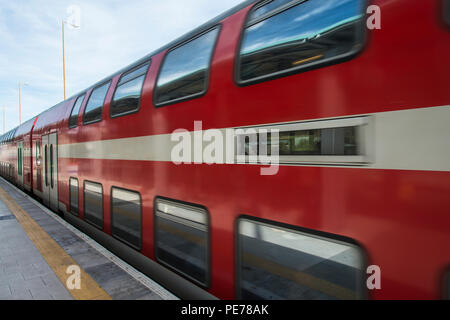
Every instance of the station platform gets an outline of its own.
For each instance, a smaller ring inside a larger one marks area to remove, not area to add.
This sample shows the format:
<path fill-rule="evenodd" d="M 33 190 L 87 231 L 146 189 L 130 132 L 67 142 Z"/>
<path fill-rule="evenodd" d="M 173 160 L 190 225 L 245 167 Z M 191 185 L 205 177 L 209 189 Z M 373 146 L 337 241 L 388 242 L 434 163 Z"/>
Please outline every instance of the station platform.
<path fill-rule="evenodd" d="M 135 269 L 80 231 L 43 206 L 38 202 L 4 180 L 0 177 L 0 300 L 179 300 L 176 296 L 145 275 Z"/>

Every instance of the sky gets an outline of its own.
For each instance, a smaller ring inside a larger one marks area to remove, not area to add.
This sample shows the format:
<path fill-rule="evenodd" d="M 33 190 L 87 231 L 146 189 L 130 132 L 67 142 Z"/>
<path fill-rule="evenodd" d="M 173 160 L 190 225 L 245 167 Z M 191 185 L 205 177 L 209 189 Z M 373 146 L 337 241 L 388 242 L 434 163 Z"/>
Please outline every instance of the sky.
<path fill-rule="evenodd" d="M 243 0 L 212 1 L 208 0 L 92 0 L 88 1 L 62 0 L 17 0 L 0 2 L 0 119 L 0 133 L 3 133 L 3 107 L 5 107 L 6 131 L 19 125 L 19 83 L 27 83 L 22 88 L 22 123 L 63 100 L 62 25 L 62 19 L 77 22 L 72 8 L 80 8 L 80 28 L 76 29 L 65 26 L 67 98 L 77 93 L 184 34 L 238 4 Z"/>

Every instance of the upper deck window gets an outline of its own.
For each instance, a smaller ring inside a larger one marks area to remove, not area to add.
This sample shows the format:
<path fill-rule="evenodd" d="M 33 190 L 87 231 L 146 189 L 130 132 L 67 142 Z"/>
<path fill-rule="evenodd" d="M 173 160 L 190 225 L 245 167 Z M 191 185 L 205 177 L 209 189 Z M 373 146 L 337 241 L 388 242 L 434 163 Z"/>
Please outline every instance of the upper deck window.
<path fill-rule="evenodd" d="M 208 81 L 208 72 L 211 61 L 213 51 L 220 28 L 216 28 L 172 50 L 167 54 L 161 69 L 157 82 L 155 97 L 155 105 L 159 106 L 184 100 L 200 96 L 207 91 Z"/>
<path fill-rule="evenodd" d="M 110 81 L 94 89 L 91 94 L 88 101 L 86 108 L 84 112 L 83 120 L 83 124 L 88 124 L 96 122 L 101 121 L 102 115 L 102 111 L 107 92 L 110 85 Z"/>
<path fill-rule="evenodd" d="M 83 96 L 78 97 L 75 102 L 69 119 L 69 128 L 73 128 L 78 126 L 78 118 L 81 106 L 84 99 L 85 95 L 81 95 Z"/>
<path fill-rule="evenodd" d="M 241 44 L 238 71 L 238 81 L 243 84 L 253 81 L 259 81 L 280 76 L 313 67 L 322 66 L 332 61 L 337 62 L 356 53 L 362 48 L 364 36 L 364 19 L 365 0 L 326 0 L 286 1 L 278 0 L 270 2 L 264 6 L 255 8 L 250 14 Z"/>
<path fill-rule="evenodd" d="M 150 64 L 150 61 L 124 74 L 121 78 L 117 86 L 111 105 L 111 116 L 115 117 L 135 112 L 139 109 L 141 95 L 142 89 L 146 74 Z"/>

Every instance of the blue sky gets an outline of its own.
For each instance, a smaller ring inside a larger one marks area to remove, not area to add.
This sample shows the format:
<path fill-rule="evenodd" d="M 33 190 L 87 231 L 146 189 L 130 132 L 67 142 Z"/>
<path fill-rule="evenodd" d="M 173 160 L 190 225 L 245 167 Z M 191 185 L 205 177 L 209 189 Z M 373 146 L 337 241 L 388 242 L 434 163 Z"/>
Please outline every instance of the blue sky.
<path fill-rule="evenodd" d="M 66 60 L 67 96 L 69 97 L 160 47 L 241 2 L 241 0 L 211 1 L 207 0 L 93 0 L 89 1 L 41 0 L 17 0 L 13 1 L 2 1 L 0 5 L 0 106 L 6 106 L 6 132 L 19 124 L 18 105 L 18 82 L 25 82 L 29 85 L 22 88 L 22 122 L 63 100 L 61 22 L 68 17 L 67 8 L 74 4 L 81 9 L 81 29 L 66 28 Z M 0 132 L 4 131 L 1 119 L 0 124 Z M 0 119 L 3 110 L 0 108 Z"/>

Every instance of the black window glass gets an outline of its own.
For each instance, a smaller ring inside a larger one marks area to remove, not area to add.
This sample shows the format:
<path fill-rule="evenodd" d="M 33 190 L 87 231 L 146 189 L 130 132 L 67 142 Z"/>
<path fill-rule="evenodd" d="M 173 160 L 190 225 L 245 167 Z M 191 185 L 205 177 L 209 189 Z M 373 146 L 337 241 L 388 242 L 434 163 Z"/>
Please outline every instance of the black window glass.
<path fill-rule="evenodd" d="M 158 78 L 156 89 L 156 103 L 160 104 L 184 98 L 191 97 L 204 93 L 207 87 L 208 70 L 214 46 L 219 30 L 217 28 L 169 52 L 165 59 Z"/>
<path fill-rule="evenodd" d="M 141 199 L 139 193 L 124 190 L 116 188 L 112 188 L 112 234 L 137 249 L 141 249 Z"/>
<path fill-rule="evenodd" d="M 90 97 L 85 110 L 83 119 L 83 123 L 87 124 L 93 122 L 100 121 L 102 117 L 102 111 L 105 99 L 108 89 L 111 83 L 109 82 L 93 90 Z"/>
<path fill-rule="evenodd" d="M 443 0 L 443 2 L 442 6 L 444 22 L 446 23 L 449 28 L 450 26 L 450 0 Z"/>
<path fill-rule="evenodd" d="M 302 68 L 309 65 L 321 63 L 343 56 L 348 53 L 354 52 L 362 47 L 362 40 L 364 9 L 365 0 L 308 0 L 250 26 L 245 31 L 240 51 L 240 80 L 244 81 L 281 73 L 287 71 Z"/>
<path fill-rule="evenodd" d="M 54 186 L 54 163 L 53 148 L 53 144 L 51 144 L 50 147 L 50 183 L 52 189 Z"/>
<path fill-rule="evenodd" d="M 44 173 L 45 181 L 45 186 L 48 186 L 48 152 L 47 145 L 45 145 L 44 150 L 44 167 L 45 175 Z"/>
<path fill-rule="evenodd" d="M 145 78 L 146 73 L 148 69 L 149 64 L 148 63 L 143 66 L 129 73 L 124 75 L 119 82 L 114 95 L 111 105 L 111 116 L 117 116 L 128 113 L 138 110 L 139 106 L 142 88 Z"/>
<path fill-rule="evenodd" d="M 84 189 L 84 216 L 85 220 L 97 227 L 103 230 L 103 194 L 102 185 L 97 183 L 85 182 Z"/>
<path fill-rule="evenodd" d="M 288 229 L 243 219 L 240 219 L 238 229 L 239 252 L 238 263 L 238 294 L 241 299 L 259 299 L 282 300 L 287 299 L 300 300 L 304 299 L 309 300 L 332 300 L 341 299 L 348 300 L 364 298 L 363 281 L 363 259 L 359 248 L 349 244 Z"/>
<path fill-rule="evenodd" d="M 79 211 L 79 207 L 78 205 L 79 201 L 79 197 L 78 195 L 79 189 L 78 180 L 74 178 L 70 178 L 70 212 L 76 215 L 78 215 Z"/>
<path fill-rule="evenodd" d="M 176 202 L 158 199 L 156 203 L 155 217 L 156 255 L 158 261 L 173 268 L 198 283 L 206 286 L 208 281 L 208 238 L 207 215 L 206 211 L 193 206 L 183 205 Z"/>
<path fill-rule="evenodd" d="M 75 103 L 70 116 L 69 121 L 69 127 L 72 128 L 77 126 L 78 124 L 78 118 L 80 110 L 84 97 L 84 95 L 83 95 L 79 97 L 78 97 Z"/>

